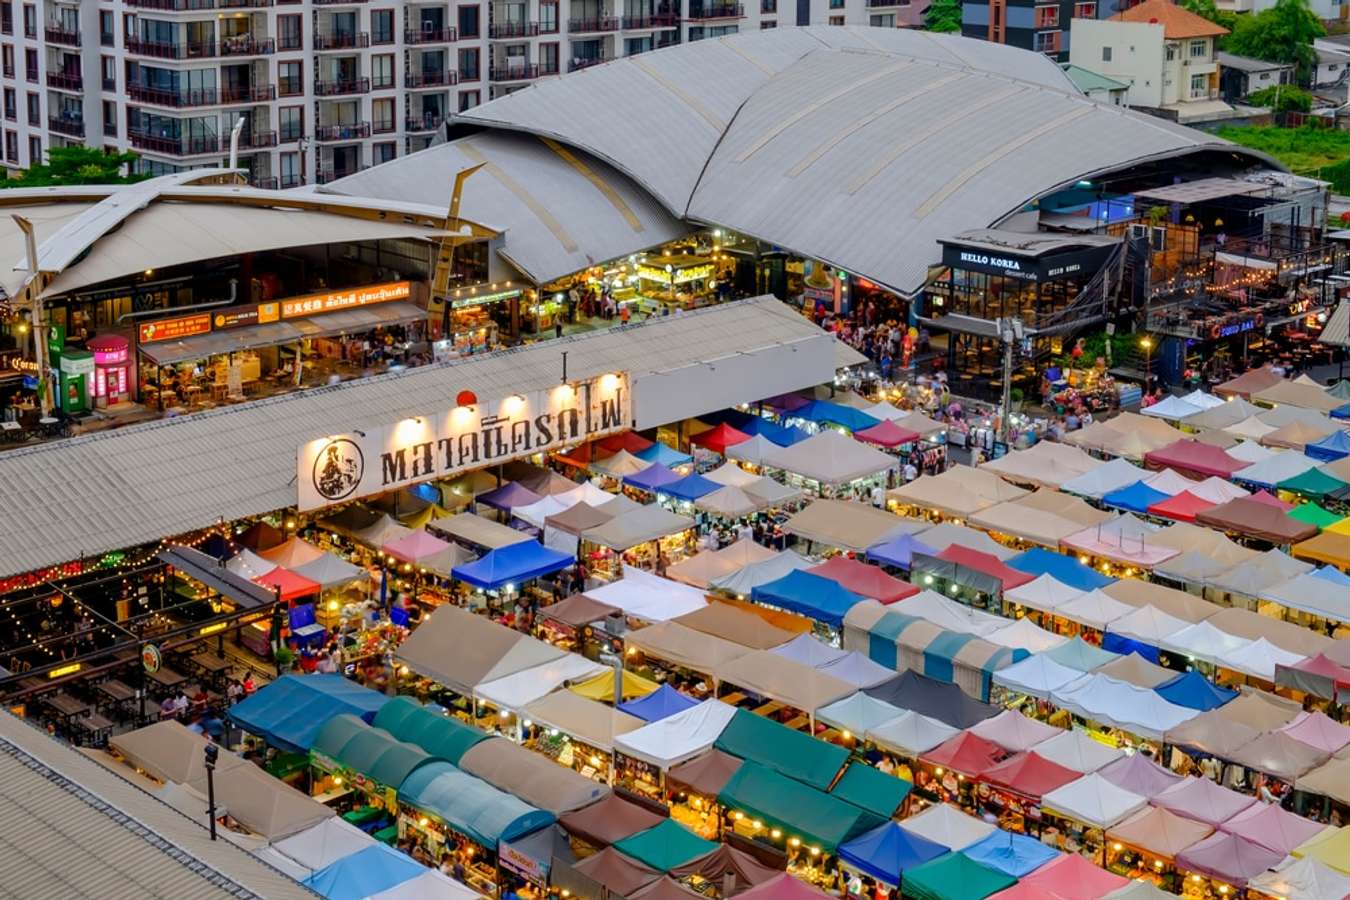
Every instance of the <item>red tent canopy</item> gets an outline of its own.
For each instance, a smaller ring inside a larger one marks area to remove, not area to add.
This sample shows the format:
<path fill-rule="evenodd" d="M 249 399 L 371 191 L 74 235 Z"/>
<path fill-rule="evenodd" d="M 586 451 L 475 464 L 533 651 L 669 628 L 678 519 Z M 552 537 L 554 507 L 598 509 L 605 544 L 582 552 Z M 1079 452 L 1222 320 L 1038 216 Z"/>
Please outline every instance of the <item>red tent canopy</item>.
<path fill-rule="evenodd" d="M 1188 491 L 1184 491 L 1172 497 L 1149 506 L 1148 514 L 1189 522 L 1193 522 L 1197 513 L 1213 508 L 1217 504 L 1199 497 Z"/>
<path fill-rule="evenodd" d="M 1144 458 L 1147 465 L 1155 468 L 1170 467 L 1184 475 L 1193 474 L 1203 477 L 1214 476 L 1228 478 L 1235 472 L 1250 464 L 1230 456 L 1219 447 L 1191 439 L 1181 439 L 1164 447 L 1146 454 Z"/>
<path fill-rule="evenodd" d="M 653 446 L 654 442 L 630 431 L 602 438 L 596 442 L 604 450 L 611 454 L 624 450 L 632 454 L 645 450 Z"/>
<path fill-rule="evenodd" d="M 320 593 L 321 585 L 288 569 L 278 566 L 267 573 L 254 579 L 255 583 L 272 590 L 280 588 L 282 601 L 286 601 Z"/>
<path fill-rule="evenodd" d="M 921 434 L 899 426 L 891 419 L 883 419 L 879 424 L 853 433 L 854 437 L 860 440 L 887 447 L 893 447 L 917 441 L 921 438 Z"/>
<path fill-rule="evenodd" d="M 690 439 L 693 444 L 704 447 L 723 455 L 728 447 L 750 440 L 750 436 L 738 430 L 723 422 L 713 428 L 694 436 Z"/>
<path fill-rule="evenodd" d="M 1071 853 L 1061 856 L 1021 879 L 1016 888 L 1033 888 L 1036 893 L 1024 896 L 1054 897 L 1058 900 L 1096 900 L 1129 884 L 1129 879 L 1114 874 L 1090 862 L 1079 854 Z M 991 896 L 995 898 L 1002 897 L 1005 891 Z"/>
<path fill-rule="evenodd" d="M 961 732 L 920 757 L 922 761 L 932 765 L 947 768 L 970 777 L 981 776 L 1003 758 L 1005 752 L 999 745 L 968 732 Z"/>
<path fill-rule="evenodd" d="M 1015 755 L 987 770 L 980 776 L 980 780 L 1038 801 L 1045 794 L 1082 777 L 1082 773 L 1057 764 L 1040 756 L 1033 751 L 1026 751 Z"/>
<path fill-rule="evenodd" d="M 977 571 L 1000 580 L 1005 591 L 1032 581 L 1035 576 L 1014 569 L 1006 565 L 993 555 L 965 547 L 958 544 L 952 544 L 935 558 Z"/>
<path fill-rule="evenodd" d="M 853 593 L 876 600 L 884 604 L 890 604 L 917 594 L 920 590 L 917 586 L 893 577 L 877 566 L 843 556 L 835 556 L 825 563 L 806 570 L 810 573 L 830 579 Z"/>
<path fill-rule="evenodd" d="M 1262 490 L 1252 494 L 1246 499 L 1267 505 L 1279 509 L 1284 512 L 1288 512 L 1294 509 L 1294 505 L 1281 500 L 1267 490 Z"/>

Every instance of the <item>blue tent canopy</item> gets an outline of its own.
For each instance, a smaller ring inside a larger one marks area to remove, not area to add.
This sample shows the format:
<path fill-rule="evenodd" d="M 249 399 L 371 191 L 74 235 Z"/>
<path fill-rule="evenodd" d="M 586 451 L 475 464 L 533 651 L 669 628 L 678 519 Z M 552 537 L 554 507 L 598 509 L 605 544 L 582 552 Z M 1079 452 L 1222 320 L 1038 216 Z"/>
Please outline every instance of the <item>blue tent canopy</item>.
<path fill-rule="evenodd" d="M 880 424 L 880 420 L 852 407 L 828 401 L 815 400 L 787 414 L 787 418 L 796 418 L 819 423 L 829 423 L 841 425 L 855 432 Z"/>
<path fill-rule="evenodd" d="M 545 547 L 532 539 L 492 550 L 477 560 L 452 569 L 453 577 L 474 586 L 486 589 L 494 589 L 509 583 L 517 583 L 552 573 L 571 565 L 574 560 L 572 555 Z"/>
<path fill-rule="evenodd" d="M 766 603 L 807 616 L 835 627 L 841 627 L 844 615 L 864 598 L 849 591 L 830 579 L 801 570 L 794 570 L 781 578 L 753 588 L 751 596 L 754 601 Z"/>
<path fill-rule="evenodd" d="M 779 446 L 788 447 L 811 436 L 800 428 L 783 426 L 761 417 L 752 417 L 749 421 L 734 426 L 743 433 L 751 436 L 762 435 L 769 441 Z"/>
<path fill-rule="evenodd" d="M 1035 547 L 1007 560 L 1007 565 L 1018 570 L 1034 576 L 1048 574 L 1064 584 L 1082 591 L 1087 591 L 1107 586 L 1115 581 L 1070 556 L 1044 548 Z"/>
<path fill-rule="evenodd" d="M 975 861 L 1016 878 L 1022 878 L 1059 856 L 1057 851 L 1029 836 L 999 829 L 961 851 Z"/>
<path fill-rule="evenodd" d="M 433 483 L 429 482 L 425 482 L 408 487 L 409 492 L 415 496 L 430 503 L 439 503 L 443 500 L 439 488 Z"/>
<path fill-rule="evenodd" d="M 1350 434 L 1345 431 L 1337 431 L 1316 442 L 1307 444 L 1304 449 L 1305 455 L 1310 458 L 1328 462 L 1350 456 Z"/>
<path fill-rule="evenodd" d="M 692 462 L 692 456 L 680 452 L 662 443 L 659 442 L 634 454 L 640 459 L 666 466 L 677 466 Z"/>
<path fill-rule="evenodd" d="M 1320 578 L 1336 584 L 1350 586 L 1350 576 L 1344 573 L 1332 566 L 1324 566 L 1317 569 L 1311 573 L 1312 577 Z"/>
<path fill-rule="evenodd" d="M 661 488 L 662 492 L 678 499 L 692 501 L 720 489 L 724 486 L 695 473 L 668 484 Z"/>
<path fill-rule="evenodd" d="M 556 817 L 550 812 L 540 810 L 446 762 L 436 761 L 414 770 L 397 789 L 399 800 L 444 823 L 451 829 L 470 838 L 484 848 L 496 851 L 500 841 L 510 842 L 553 823 Z"/>
<path fill-rule="evenodd" d="M 674 689 L 668 684 L 662 684 L 656 691 L 643 697 L 621 703 L 617 708 L 621 711 L 641 719 L 646 722 L 655 722 L 669 717 L 697 705 L 697 701 Z"/>
<path fill-rule="evenodd" d="M 1185 707 L 1205 712 L 1224 705 L 1235 698 L 1239 692 L 1215 685 L 1198 672 L 1191 670 L 1172 679 L 1156 687 L 1155 692 L 1169 702 Z"/>
<path fill-rule="evenodd" d="M 1143 514 L 1147 513 L 1149 506 L 1168 499 L 1170 495 L 1152 488 L 1144 484 L 1142 480 L 1120 489 L 1109 493 L 1103 496 L 1102 501 L 1104 505 L 1120 508 Z"/>
<path fill-rule="evenodd" d="M 1344 405 L 1333 409 L 1329 414 L 1331 418 L 1344 420 L 1346 419 L 1350 419 L 1350 402 Z"/>
<path fill-rule="evenodd" d="M 862 872 L 893 886 L 899 886 L 904 871 L 948 853 L 947 847 L 904 830 L 895 821 L 889 821 L 880 826 L 840 845 L 837 852 L 841 860 Z"/>
<path fill-rule="evenodd" d="M 510 482 L 500 487 L 480 495 L 476 498 L 477 502 L 501 510 L 508 510 L 517 506 L 527 506 L 537 502 L 542 498 L 536 493 L 517 482 Z"/>
<path fill-rule="evenodd" d="M 935 557 L 939 551 L 923 542 L 912 534 L 903 534 L 891 540 L 875 545 L 867 550 L 866 557 L 870 560 L 897 567 L 906 570 L 910 569 L 914 552 Z"/>
<path fill-rule="evenodd" d="M 263 737 L 272 745 L 295 752 L 308 752 L 318 733 L 332 718 L 345 713 L 353 715 L 369 723 L 377 712 L 390 698 L 383 694 L 366 688 L 339 674 L 318 674 L 302 676 L 287 675 L 269 684 L 228 710 L 228 718 L 249 733 Z"/>
<path fill-rule="evenodd" d="M 1102 650 L 1122 655 L 1137 653 L 1147 661 L 1158 664 L 1160 651 L 1158 647 L 1115 633 L 1108 631 L 1103 636 L 1101 646 Z"/>
<path fill-rule="evenodd" d="M 381 843 L 376 843 L 364 849 L 343 857 L 316 872 L 301 882 L 329 900 L 360 900 L 390 889 L 425 873 L 427 869 L 407 855 L 399 852 Z"/>
<path fill-rule="evenodd" d="M 622 479 L 624 484 L 653 493 L 667 485 L 681 480 L 682 476 L 676 473 L 663 463 L 657 462 L 638 472 L 627 476 Z"/>
<path fill-rule="evenodd" d="M 726 423 L 734 428 L 740 430 L 742 423 L 746 422 L 755 417 L 748 413 L 735 409 L 724 409 L 711 413 L 698 415 L 698 420 L 712 426 Z"/>

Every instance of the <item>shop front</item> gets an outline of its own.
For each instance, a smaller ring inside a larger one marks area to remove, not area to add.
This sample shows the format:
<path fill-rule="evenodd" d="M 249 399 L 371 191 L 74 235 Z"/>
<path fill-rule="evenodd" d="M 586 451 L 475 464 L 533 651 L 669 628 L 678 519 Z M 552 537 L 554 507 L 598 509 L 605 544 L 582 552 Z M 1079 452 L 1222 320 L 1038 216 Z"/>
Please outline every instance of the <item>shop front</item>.
<path fill-rule="evenodd" d="M 434 303 L 432 312 L 433 328 L 437 337 L 433 345 L 436 360 L 491 351 L 516 340 L 521 332 L 521 308 L 525 290 L 508 282 L 457 289 L 450 298 L 449 332 L 441 333 L 445 322 L 444 311 L 437 320 Z"/>

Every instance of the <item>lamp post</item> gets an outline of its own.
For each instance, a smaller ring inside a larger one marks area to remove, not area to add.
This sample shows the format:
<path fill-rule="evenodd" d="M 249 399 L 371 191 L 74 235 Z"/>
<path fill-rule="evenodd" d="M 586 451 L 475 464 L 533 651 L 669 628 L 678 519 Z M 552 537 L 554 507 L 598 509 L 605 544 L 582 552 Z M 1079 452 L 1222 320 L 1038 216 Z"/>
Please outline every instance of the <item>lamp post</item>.
<path fill-rule="evenodd" d="M 207 775 L 208 797 L 208 810 L 210 837 L 212 841 L 217 840 L 216 809 L 214 787 L 214 772 L 219 753 L 218 745 L 209 742 L 204 749 L 205 765 Z"/>
<path fill-rule="evenodd" d="M 1146 355 L 1145 368 L 1145 392 L 1147 392 L 1151 384 L 1152 379 L 1151 366 L 1151 351 L 1153 344 L 1152 338 L 1146 335 L 1140 341 L 1140 345 L 1144 350 Z"/>

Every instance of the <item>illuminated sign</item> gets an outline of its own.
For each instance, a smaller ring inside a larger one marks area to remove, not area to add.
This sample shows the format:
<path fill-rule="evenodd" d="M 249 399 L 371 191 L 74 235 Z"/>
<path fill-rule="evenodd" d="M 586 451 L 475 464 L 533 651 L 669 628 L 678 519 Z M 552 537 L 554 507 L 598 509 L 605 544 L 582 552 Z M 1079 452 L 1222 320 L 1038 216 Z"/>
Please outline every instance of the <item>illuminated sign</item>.
<path fill-rule="evenodd" d="M 457 309 L 490 304 L 518 297 L 522 294 L 521 290 L 517 289 L 464 297 L 455 297 L 452 301 L 452 308 Z"/>
<path fill-rule="evenodd" d="M 163 319 L 143 323 L 139 327 L 139 342 L 143 344 L 172 340 L 207 333 L 211 330 L 211 318 L 208 312 L 180 317 Z"/>
<path fill-rule="evenodd" d="M 674 283 L 679 284 L 713 277 L 716 268 L 711 264 L 701 264 L 680 268 L 676 268 L 671 272 L 666 272 L 664 269 L 652 266 L 642 265 L 637 266 L 637 272 L 640 278 L 657 281 L 663 283 Z"/>
<path fill-rule="evenodd" d="M 412 290 L 411 282 L 403 281 L 358 288 L 301 296 L 280 301 L 282 319 L 320 314 L 410 298 Z"/>
<path fill-rule="evenodd" d="M 320 438 L 298 448 L 297 488 L 299 509 L 305 511 L 380 493 L 403 486 L 558 449 L 630 427 L 632 418 L 630 389 L 626 375 L 610 374 L 574 385 L 565 384 L 545 390 L 462 406 L 424 417 L 409 418 L 392 425 Z"/>
<path fill-rule="evenodd" d="M 280 317 L 280 303 L 275 301 L 236 307 L 230 307 L 216 312 L 213 317 L 213 326 L 217 330 L 277 322 Z"/>
<path fill-rule="evenodd" d="M 38 372 L 38 365 L 36 361 L 25 359 L 19 356 L 13 356 L 8 361 L 9 368 L 14 371 L 34 374 Z"/>
<path fill-rule="evenodd" d="M 54 679 L 73 674 L 80 671 L 83 665 L 79 663 L 74 663 L 59 667 L 48 672 L 49 679 Z"/>

